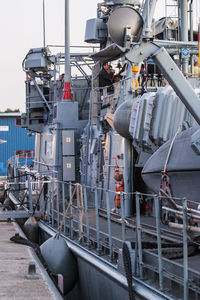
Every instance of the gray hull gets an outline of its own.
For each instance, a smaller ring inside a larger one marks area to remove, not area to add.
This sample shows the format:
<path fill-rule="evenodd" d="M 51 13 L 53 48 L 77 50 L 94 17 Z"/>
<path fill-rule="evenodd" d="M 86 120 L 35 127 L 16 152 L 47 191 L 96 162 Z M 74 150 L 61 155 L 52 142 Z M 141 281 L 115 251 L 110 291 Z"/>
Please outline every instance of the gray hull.
<path fill-rule="evenodd" d="M 171 188 L 171 192 L 174 197 L 185 197 L 190 200 L 200 202 L 200 185 L 199 181 L 200 177 L 200 156 L 193 151 L 191 147 L 191 137 L 194 132 L 198 129 L 198 127 L 194 127 L 184 131 L 178 135 L 174 142 L 171 154 L 167 166 L 167 173 L 170 179 Z M 142 172 L 142 177 L 149 189 L 155 193 L 159 192 L 161 177 L 161 172 L 163 171 L 166 160 L 171 142 L 170 140 L 159 148 L 150 158 L 145 165 Z"/>

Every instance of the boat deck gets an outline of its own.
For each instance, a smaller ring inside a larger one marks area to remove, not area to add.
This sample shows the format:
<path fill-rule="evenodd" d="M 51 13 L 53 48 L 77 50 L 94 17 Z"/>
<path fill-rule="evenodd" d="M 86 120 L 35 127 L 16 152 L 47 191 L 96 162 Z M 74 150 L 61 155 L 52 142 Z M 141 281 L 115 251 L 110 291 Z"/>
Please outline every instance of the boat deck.
<path fill-rule="evenodd" d="M 156 221 L 154 216 L 142 216 L 142 214 L 140 219 L 142 231 L 141 232 L 143 242 L 157 242 Z M 110 213 L 111 221 L 111 234 L 115 244 L 120 241 L 121 243 L 123 242 L 122 235 L 122 220 L 120 215 L 116 213 Z M 171 229 L 166 226 L 162 224 L 161 225 L 162 239 L 169 242 L 182 242 L 182 236 L 180 231 L 175 229 Z M 133 217 L 126 218 L 125 225 L 125 240 L 133 242 L 136 240 L 136 216 L 131 216 Z M 108 235 L 108 228 L 107 213 L 105 209 L 99 209 L 98 217 L 99 225 L 99 229 L 102 234 Z M 95 210 L 91 207 L 88 211 L 88 222 L 90 227 L 96 229 L 96 221 Z M 78 229 L 78 213 L 74 211 L 73 216 L 73 222 L 74 222 L 73 226 Z M 86 222 L 86 218 L 84 214 L 83 219 L 83 233 L 85 233 Z M 69 227 L 69 218 L 66 218 L 66 226 Z M 91 230 L 90 229 L 90 234 L 93 234 Z M 117 246 L 122 246 L 121 244 Z"/>
<path fill-rule="evenodd" d="M 0 299 L 3 300 L 11 299 L 18 300 L 25 300 L 29 299 L 36 300 L 44 300 L 63 299 L 59 296 L 59 292 L 55 292 L 55 287 L 51 287 L 51 291 L 49 284 L 51 279 L 44 277 L 46 276 L 45 272 L 41 267 L 39 262 L 36 258 L 32 253 L 32 251 L 29 247 L 11 242 L 10 239 L 13 236 L 18 232 L 17 225 L 12 222 L 1 221 L 0 224 L 0 288 Z M 25 276 L 28 272 L 28 267 L 30 261 L 35 262 L 36 268 L 36 273 L 40 277 L 37 279 L 26 279 Z"/>

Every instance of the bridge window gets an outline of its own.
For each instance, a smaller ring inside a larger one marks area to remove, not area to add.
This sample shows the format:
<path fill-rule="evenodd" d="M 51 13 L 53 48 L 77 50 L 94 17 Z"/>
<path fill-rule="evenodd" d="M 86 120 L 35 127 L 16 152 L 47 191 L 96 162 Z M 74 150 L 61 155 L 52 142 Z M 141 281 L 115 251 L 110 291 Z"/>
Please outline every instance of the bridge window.
<path fill-rule="evenodd" d="M 25 157 L 29 158 L 33 158 L 34 156 L 34 151 L 32 150 L 16 150 L 15 152 L 15 156 L 18 156 L 20 158 L 27 158 Z"/>

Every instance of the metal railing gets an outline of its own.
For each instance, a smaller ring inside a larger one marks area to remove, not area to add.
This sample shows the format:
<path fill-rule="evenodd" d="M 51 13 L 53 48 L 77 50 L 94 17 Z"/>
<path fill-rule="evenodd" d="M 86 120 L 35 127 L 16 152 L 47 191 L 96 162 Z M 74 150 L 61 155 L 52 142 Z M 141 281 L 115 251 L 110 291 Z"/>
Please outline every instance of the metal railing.
<path fill-rule="evenodd" d="M 28 153 L 27 155 L 26 153 L 25 157 L 20 157 L 20 155 L 15 155 L 11 157 L 8 159 L 10 164 L 14 166 L 13 167 L 17 168 L 25 166 L 31 166 L 29 165 L 33 164 L 33 157 L 29 157 Z M 34 152 L 31 150 L 30 150 L 30 151 Z"/>
<path fill-rule="evenodd" d="M 79 184 L 61 182 L 55 179 L 45 180 L 40 178 L 37 183 L 32 181 L 29 174 L 26 183 L 19 178 L 18 185 L 27 185 L 29 193 L 29 197 L 28 208 L 32 214 L 35 206 L 42 212 L 43 221 L 54 228 L 56 228 L 71 239 L 88 248 L 92 248 L 98 254 L 102 255 L 103 250 L 109 261 L 114 262 L 114 258 L 119 249 L 126 240 L 126 229 L 129 219 L 125 217 L 125 200 L 127 195 L 131 195 L 135 197 L 136 211 L 136 219 L 134 224 L 131 228 L 135 231 L 135 270 L 133 270 L 133 274 L 141 279 L 144 278 L 145 263 L 143 257 L 144 253 L 142 236 L 145 231 L 144 225 L 141 221 L 141 201 L 146 197 L 151 199 L 155 215 L 155 229 L 154 238 L 157 234 L 157 260 L 159 280 L 159 286 L 160 290 L 164 289 L 164 277 L 163 272 L 167 273 L 163 266 L 163 256 L 162 249 L 163 233 L 167 232 L 162 225 L 162 215 L 163 213 L 173 216 L 175 222 L 168 222 L 168 226 L 177 229 L 183 230 L 183 234 L 179 233 L 179 238 L 182 239 L 183 255 L 183 274 L 184 300 L 188 299 L 189 270 L 188 267 L 188 241 L 190 237 L 189 231 L 193 231 L 200 232 L 200 228 L 191 223 L 200 223 L 200 212 L 198 208 L 199 203 L 180 198 L 172 198 L 183 205 L 177 205 L 175 210 L 166 205 L 161 207 L 161 201 L 166 200 L 166 196 L 137 193 L 131 193 L 117 192 L 96 187 L 92 187 Z M 113 232 L 113 219 L 115 216 L 111 210 L 112 200 L 114 204 L 114 197 L 120 194 L 121 208 L 118 217 L 114 221 L 121 225 L 121 231 L 118 230 L 117 237 Z M 102 194 L 105 211 L 103 227 L 100 213 L 102 199 Z M 38 197 L 45 184 L 46 186 L 46 197 L 42 196 L 38 202 Z M 34 184 L 37 191 L 35 195 L 32 195 L 32 185 Z M 192 202 L 193 209 L 190 207 Z M 16 184 L 16 182 L 9 185 Z"/>

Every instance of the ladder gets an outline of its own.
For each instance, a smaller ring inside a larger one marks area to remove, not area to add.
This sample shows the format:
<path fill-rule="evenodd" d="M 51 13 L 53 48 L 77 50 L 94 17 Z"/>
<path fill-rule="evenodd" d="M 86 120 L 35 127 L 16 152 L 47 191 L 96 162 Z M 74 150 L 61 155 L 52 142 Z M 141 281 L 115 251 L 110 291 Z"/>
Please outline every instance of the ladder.
<path fill-rule="evenodd" d="M 177 22 L 177 38 L 179 38 L 179 26 L 180 22 L 179 13 L 179 1 L 177 0 L 165 0 L 165 15 L 167 18 L 171 18 L 175 22 Z M 169 32 L 173 29 L 169 28 L 166 28 L 165 34 L 165 38 L 168 39 L 169 39 L 170 35 Z"/>

